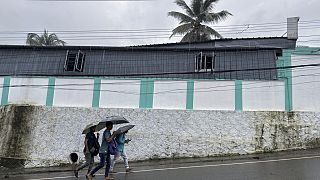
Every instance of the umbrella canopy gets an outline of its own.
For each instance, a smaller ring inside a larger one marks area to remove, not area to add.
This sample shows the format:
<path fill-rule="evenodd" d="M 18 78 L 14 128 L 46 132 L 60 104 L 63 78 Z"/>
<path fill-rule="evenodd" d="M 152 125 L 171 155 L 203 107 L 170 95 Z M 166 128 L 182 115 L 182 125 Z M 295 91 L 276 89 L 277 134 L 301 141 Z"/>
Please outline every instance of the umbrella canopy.
<path fill-rule="evenodd" d="M 98 122 L 93 122 L 95 123 L 91 123 L 87 125 L 86 126 L 83 131 L 82 134 L 88 134 L 86 133 L 90 132 L 90 128 L 98 125 Z"/>
<path fill-rule="evenodd" d="M 118 124 L 129 123 L 129 122 L 126 118 L 119 116 L 108 116 L 110 117 L 106 117 L 104 120 L 100 121 L 96 128 L 96 131 L 100 131 L 102 129 L 106 127 L 106 122 L 112 122 L 114 124 Z"/>
<path fill-rule="evenodd" d="M 128 125 L 121 127 L 116 130 L 116 133 L 119 134 L 123 133 L 133 128 L 135 125 Z"/>

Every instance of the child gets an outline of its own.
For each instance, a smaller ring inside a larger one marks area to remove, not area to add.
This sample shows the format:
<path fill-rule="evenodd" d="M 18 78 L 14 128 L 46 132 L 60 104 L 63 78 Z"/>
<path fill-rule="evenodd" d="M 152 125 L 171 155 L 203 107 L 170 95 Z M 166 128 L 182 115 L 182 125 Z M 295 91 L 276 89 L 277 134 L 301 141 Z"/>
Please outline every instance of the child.
<path fill-rule="evenodd" d="M 116 161 L 117 160 L 118 160 L 120 156 L 123 158 L 125 166 L 126 172 L 129 172 L 133 169 L 129 167 L 128 160 L 127 156 L 124 150 L 124 144 L 129 142 L 131 140 L 127 139 L 126 140 L 125 134 L 129 131 L 126 131 L 126 132 L 118 134 L 116 137 L 116 141 L 118 146 L 117 147 L 117 152 L 114 156 L 114 159 L 111 161 L 110 172 L 114 172 L 113 169 L 115 165 Z"/>

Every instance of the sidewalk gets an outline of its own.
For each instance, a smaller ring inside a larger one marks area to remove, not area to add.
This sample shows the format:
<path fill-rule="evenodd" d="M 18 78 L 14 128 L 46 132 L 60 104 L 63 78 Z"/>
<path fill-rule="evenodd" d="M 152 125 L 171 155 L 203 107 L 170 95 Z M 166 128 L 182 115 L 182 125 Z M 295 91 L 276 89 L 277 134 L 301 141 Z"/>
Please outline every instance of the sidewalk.
<path fill-rule="evenodd" d="M 302 156 L 313 156 L 320 155 L 320 148 L 316 148 L 318 149 L 298 150 L 284 151 L 280 152 L 266 153 L 256 154 L 244 155 L 222 156 L 218 157 L 196 158 L 190 158 L 168 159 L 153 160 L 143 161 L 129 162 L 131 167 L 140 167 L 160 166 L 158 167 L 164 166 L 168 167 L 168 165 L 184 165 L 201 162 L 219 162 L 237 160 L 253 160 L 251 159 L 261 160 L 265 158 L 279 158 L 277 157 L 285 158 Z M 72 171 L 73 164 L 68 165 L 56 167 L 28 168 L 22 169 L 11 169 L 0 167 L 0 177 L 3 177 L 7 175 L 35 174 L 39 173 L 56 172 L 65 172 Z M 116 167 L 122 167 L 122 162 L 120 163 Z"/>

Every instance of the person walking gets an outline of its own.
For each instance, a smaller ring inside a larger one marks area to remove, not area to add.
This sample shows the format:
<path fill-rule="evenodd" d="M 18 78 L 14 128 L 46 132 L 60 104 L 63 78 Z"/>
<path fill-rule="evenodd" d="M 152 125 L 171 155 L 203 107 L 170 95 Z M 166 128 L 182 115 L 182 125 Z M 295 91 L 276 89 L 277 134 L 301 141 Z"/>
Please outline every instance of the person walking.
<path fill-rule="evenodd" d="M 115 135 L 114 132 L 111 136 L 111 131 L 113 127 L 113 123 L 109 121 L 107 121 L 106 124 L 106 128 L 103 134 L 102 139 L 102 143 L 99 152 L 100 161 L 99 165 L 92 169 L 86 176 L 87 179 L 92 180 L 93 175 L 106 164 L 105 173 L 105 180 L 113 180 L 114 178 L 109 177 L 110 161 L 110 153 L 108 149 L 108 147 Z"/>
<path fill-rule="evenodd" d="M 84 146 L 83 152 L 85 156 L 85 162 L 77 167 L 74 171 L 74 175 L 78 178 L 78 172 L 86 167 L 88 167 L 88 169 L 87 173 L 90 172 L 93 166 L 94 160 L 94 156 L 96 155 L 98 155 L 93 152 L 99 149 L 99 144 L 98 140 L 99 136 L 99 132 L 97 135 L 97 138 L 94 133 L 95 131 L 95 127 L 97 126 L 93 126 L 91 127 L 90 127 L 88 132 L 85 137 Z"/>
<path fill-rule="evenodd" d="M 123 159 L 125 167 L 126 172 L 129 172 L 133 169 L 129 167 L 127 154 L 126 153 L 124 150 L 124 146 L 129 143 L 130 139 L 126 139 L 126 136 L 125 136 L 128 131 L 126 131 L 126 132 L 118 134 L 116 137 L 117 147 L 117 152 L 114 156 L 113 160 L 111 161 L 110 172 L 116 172 L 114 171 L 114 167 L 116 163 L 116 162 L 120 157 L 120 155 Z"/>

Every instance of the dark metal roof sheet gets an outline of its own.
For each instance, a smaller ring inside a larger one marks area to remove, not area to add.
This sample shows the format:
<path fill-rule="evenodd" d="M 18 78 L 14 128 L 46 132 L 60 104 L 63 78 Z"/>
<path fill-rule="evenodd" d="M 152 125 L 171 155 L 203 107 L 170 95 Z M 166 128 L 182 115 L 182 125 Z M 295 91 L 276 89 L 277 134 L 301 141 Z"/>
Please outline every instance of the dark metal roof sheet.
<path fill-rule="evenodd" d="M 253 37 L 251 38 L 228 38 L 214 39 L 206 41 L 198 42 L 180 42 L 170 43 L 152 44 L 143 45 L 131 46 L 128 47 L 149 47 L 162 46 L 166 45 L 167 46 L 174 45 L 178 45 L 197 44 L 207 43 L 214 42 L 228 41 L 241 40 L 252 40 L 269 39 L 287 39 L 287 37 Z"/>
<path fill-rule="evenodd" d="M 192 43 L 186 42 L 167 43 L 159 44 L 141 45 L 133 46 L 39 46 L 17 45 L 0 45 L 0 49 L 55 49 L 78 50 L 116 50 L 123 51 L 144 50 L 168 50 L 168 48 L 173 50 L 177 49 L 182 50 L 206 50 L 204 49 L 211 50 L 224 50 L 247 49 L 278 49 L 285 48 L 281 46 L 276 46 L 278 40 L 282 40 L 284 41 L 288 39 L 285 37 L 260 37 L 256 38 L 230 38 L 216 39 L 207 41 L 199 42 L 190 42 Z M 271 45 L 265 44 L 254 44 L 249 45 L 242 41 L 251 41 L 255 42 L 257 40 L 275 40 L 275 43 L 269 44 Z M 239 44 L 232 44 L 223 46 L 219 45 L 214 45 L 214 43 L 222 43 L 233 42 L 235 41 L 239 41 Z M 191 47 L 185 46 L 187 45 L 192 45 Z M 289 39 L 288 42 L 292 42 Z M 199 46 L 204 45 L 206 46 Z"/>

